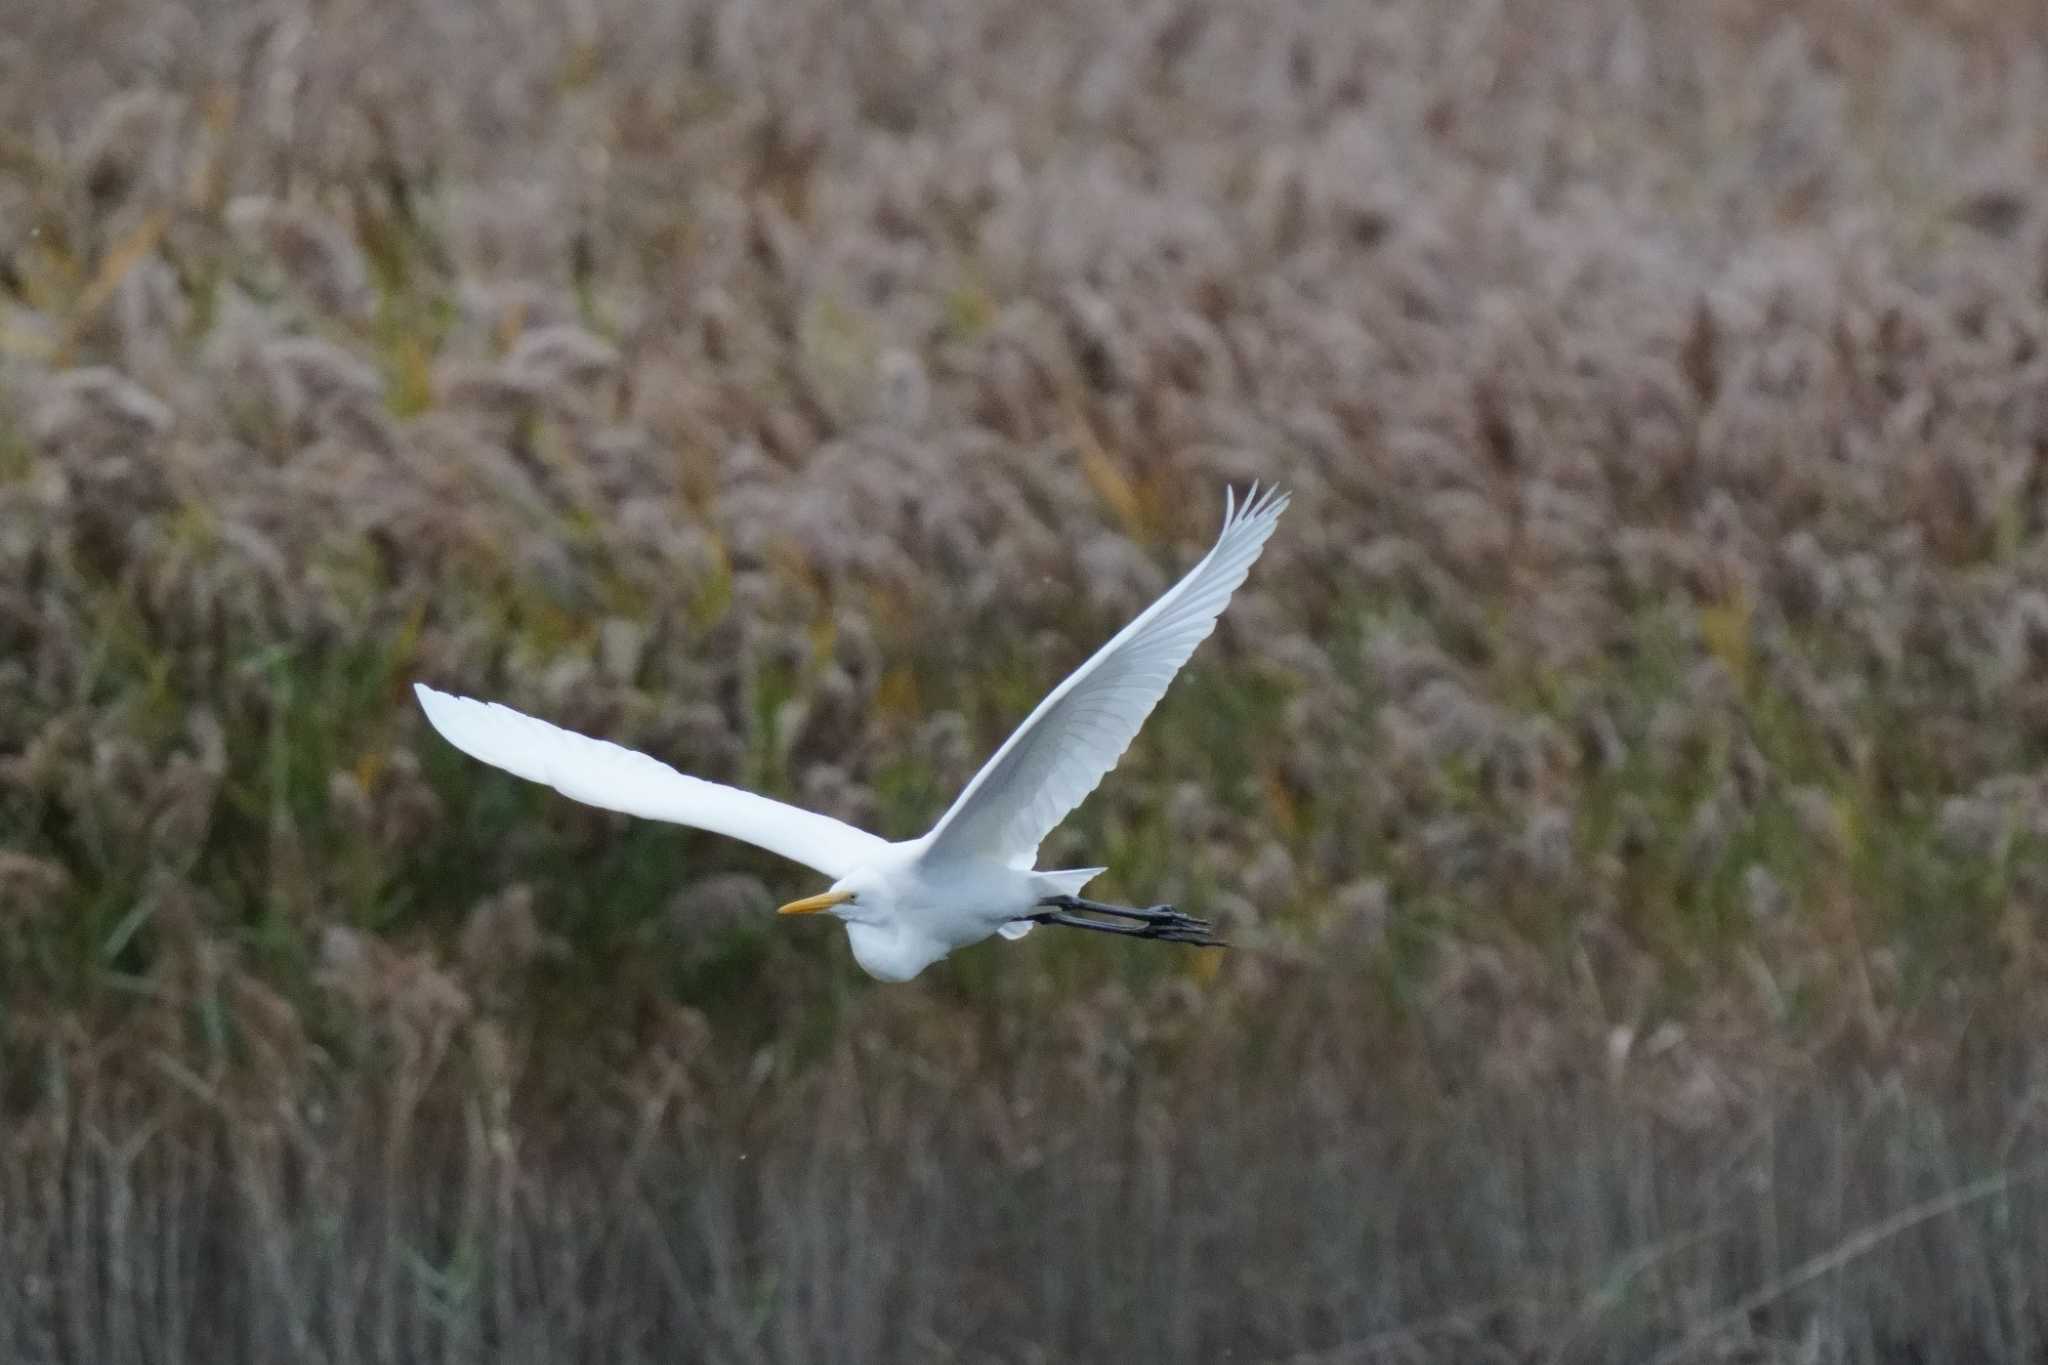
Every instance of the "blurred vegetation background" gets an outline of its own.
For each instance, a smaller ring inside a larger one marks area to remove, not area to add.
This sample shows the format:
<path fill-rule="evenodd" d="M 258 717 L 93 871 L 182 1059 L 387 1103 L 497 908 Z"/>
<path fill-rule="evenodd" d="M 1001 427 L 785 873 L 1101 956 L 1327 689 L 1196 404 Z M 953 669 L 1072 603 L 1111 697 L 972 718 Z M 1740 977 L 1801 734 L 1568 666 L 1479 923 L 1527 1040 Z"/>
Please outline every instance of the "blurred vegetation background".
<path fill-rule="evenodd" d="M 741 0 L 24 0 L 0 34 L 0 1349 L 6 1361 L 2024 1361 L 2048 1349 L 2043 1032 L 2048 1007 L 2048 246 L 2040 11 L 1964 0 L 1298 4 Z M 597 813 L 460 758 L 421 723 L 411 679 L 487 697 L 901 837 L 922 830 L 1033 703 L 1207 545 L 1227 481 L 1291 487 L 1296 503 L 1246 587 L 1114 776 L 1045 848 L 1047 866 L 1111 864 L 1100 894 L 1216 914 L 1238 947 L 1221 955 L 1047 933 L 970 950 L 902 988 L 862 979 L 835 929 L 766 915 L 816 880 L 743 845 Z"/>

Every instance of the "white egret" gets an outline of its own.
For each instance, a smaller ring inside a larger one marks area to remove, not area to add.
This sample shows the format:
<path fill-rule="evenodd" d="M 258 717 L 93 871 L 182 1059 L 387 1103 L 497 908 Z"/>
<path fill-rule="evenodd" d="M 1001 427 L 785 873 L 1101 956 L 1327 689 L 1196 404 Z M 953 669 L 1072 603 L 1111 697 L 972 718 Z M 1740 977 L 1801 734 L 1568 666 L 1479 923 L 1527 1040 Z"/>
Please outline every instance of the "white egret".
<path fill-rule="evenodd" d="M 1219 540 L 1198 564 L 1049 694 L 972 779 L 930 833 L 892 843 L 833 818 L 684 774 L 644 753 L 573 733 L 504 706 L 451 696 L 417 683 L 415 690 L 432 725 L 455 747 L 476 758 L 593 806 L 712 831 L 751 843 L 835 878 L 828 891 L 781 907 L 779 914 L 832 913 L 845 923 L 852 953 L 868 974 L 885 981 L 906 981 L 953 950 L 998 933 L 1014 940 L 1040 922 L 1196 945 L 1222 946 L 1209 936 L 1209 923 L 1164 905 L 1141 909 L 1081 900 L 1077 893 L 1105 868 L 1034 871 L 1040 843 L 1116 764 L 1181 667 L 1206 637 L 1273 531 L 1289 495 L 1254 488 L 1241 507 L 1229 493 Z"/>

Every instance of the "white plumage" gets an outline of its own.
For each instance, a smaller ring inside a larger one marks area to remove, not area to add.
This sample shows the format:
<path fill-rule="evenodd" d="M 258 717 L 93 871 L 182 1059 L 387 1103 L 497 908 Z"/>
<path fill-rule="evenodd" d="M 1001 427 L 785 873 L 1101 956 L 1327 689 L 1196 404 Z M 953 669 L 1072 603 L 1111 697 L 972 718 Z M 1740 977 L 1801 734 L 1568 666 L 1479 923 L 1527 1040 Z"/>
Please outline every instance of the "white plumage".
<path fill-rule="evenodd" d="M 596 807 L 710 831 L 752 843 L 832 877 L 844 876 L 891 846 L 885 840 L 840 821 L 743 790 L 689 776 L 648 755 L 607 741 L 574 733 L 505 706 L 449 695 L 418 683 L 414 688 L 431 723 L 450 743 L 472 757 Z"/>
<path fill-rule="evenodd" d="M 846 922 L 853 953 L 867 972 L 886 980 L 906 980 L 954 949 L 997 933 L 1020 938 L 1036 919 L 1183 942 L 1207 942 L 1205 923 L 1164 908 L 1143 911 L 1071 900 L 1100 869 L 1033 871 L 1039 844 L 1108 774 L 1243 581 L 1289 502 L 1286 493 L 1254 490 L 1241 506 L 1229 497 L 1219 541 L 1195 567 L 1050 693 L 971 781 L 934 828 L 919 839 L 891 843 L 835 819 L 741 790 L 688 776 L 651 757 L 603 740 L 578 735 L 498 704 L 447 695 L 421 684 L 415 689 L 430 722 L 453 746 L 478 759 L 597 807 L 704 829 L 754 844 L 835 878 L 827 893 L 782 907 L 785 914 L 829 910 Z M 1077 908 L 1133 919 L 1140 927 L 1113 926 L 1063 912 Z M 1071 904 L 1049 912 L 1046 903 L 1063 899 Z"/>

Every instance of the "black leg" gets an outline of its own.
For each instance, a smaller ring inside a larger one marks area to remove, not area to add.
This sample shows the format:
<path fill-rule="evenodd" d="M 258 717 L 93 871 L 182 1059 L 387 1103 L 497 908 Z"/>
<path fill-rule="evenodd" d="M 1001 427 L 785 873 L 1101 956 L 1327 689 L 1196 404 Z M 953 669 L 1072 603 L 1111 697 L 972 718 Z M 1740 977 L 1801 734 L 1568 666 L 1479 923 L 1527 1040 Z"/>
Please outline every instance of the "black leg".
<path fill-rule="evenodd" d="M 1120 917 L 1153 925 L 1205 929 L 1211 926 L 1209 921 L 1190 916 L 1167 904 L 1145 908 L 1129 907 L 1093 901 L 1067 895 L 1043 898 L 1038 904 L 1062 910 Z"/>
<path fill-rule="evenodd" d="M 1174 912 L 1172 918 L 1147 919 L 1145 923 L 1131 924 L 1112 923 L 1060 908 L 1043 911 L 1024 917 L 1034 923 L 1055 925 L 1124 936 L 1199 946 L 1229 946 L 1223 941 L 1210 937 L 1208 923 Z M 1060 897 L 1040 903 L 1048 904 L 1073 898 Z M 1114 907 L 1115 911 L 1129 913 L 1128 908 Z"/>
<path fill-rule="evenodd" d="M 1058 925 L 1117 935 L 1144 937 L 1150 936 L 1153 931 L 1146 926 L 1117 923 L 1094 919 L 1059 911 L 1040 912 L 1028 917 L 1034 923 L 1045 925 Z"/>

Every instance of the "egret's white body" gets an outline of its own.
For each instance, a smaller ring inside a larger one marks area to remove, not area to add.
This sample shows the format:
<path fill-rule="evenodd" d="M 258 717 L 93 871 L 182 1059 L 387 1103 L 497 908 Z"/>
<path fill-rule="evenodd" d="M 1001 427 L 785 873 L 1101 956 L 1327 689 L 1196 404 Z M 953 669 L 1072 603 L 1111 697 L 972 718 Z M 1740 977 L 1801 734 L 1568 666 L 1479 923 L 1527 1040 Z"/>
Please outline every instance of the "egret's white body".
<path fill-rule="evenodd" d="M 1049 897 L 1071 897 L 1104 868 L 1034 871 L 1039 844 L 1115 765 L 1168 686 L 1213 625 L 1258 556 L 1289 500 L 1283 492 L 1254 493 L 1240 506 L 1230 497 L 1218 542 L 1196 566 L 1050 693 L 971 781 L 930 833 L 893 843 L 832 818 L 682 773 L 644 754 L 557 727 L 503 706 L 415 687 L 430 722 L 449 742 L 469 755 L 594 806 L 726 834 L 792 859 L 835 879 L 828 892 L 782 907 L 784 914 L 829 911 L 845 922 L 852 953 L 866 972 L 885 981 L 906 981 L 954 950 L 998 933 L 1016 939 L 1032 929 L 1031 917 Z"/>

